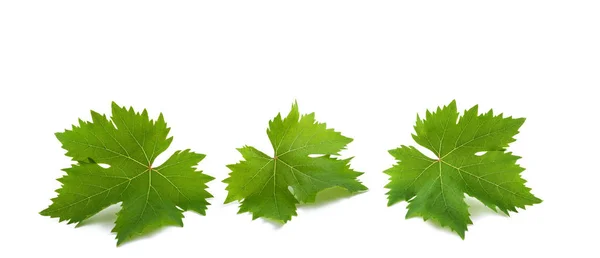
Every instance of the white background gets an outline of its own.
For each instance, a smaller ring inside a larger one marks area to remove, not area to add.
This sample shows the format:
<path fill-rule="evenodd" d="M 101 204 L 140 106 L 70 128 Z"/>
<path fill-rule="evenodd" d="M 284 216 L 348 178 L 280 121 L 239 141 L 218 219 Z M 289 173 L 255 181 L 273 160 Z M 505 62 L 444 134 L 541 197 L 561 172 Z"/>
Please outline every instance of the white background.
<path fill-rule="evenodd" d="M 598 198 L 599 162 L 598 88 L 600 84 L 600 3 L 596 1 L 462 1 L 458 0 L 430 1 L 271 1 L 245 0 L 241 1 L 34 1 L 3 1 L 0 5 L 0 143 L 1 174 L 0 178 L 2 257 L 33 255 L 72 257 L 149 257 L 175 255 L 190 257 L 455 257 L 499 257 L 557 255 L 598 258 Z M 207 216 L 186 212 L 185 228 L 172 227 L 115 248 L 114 234 L 110 233 L 118 206 L 108 208 L 78 228 L 37 214 L 49 204 L 60 184 L 55 180 L 70 163 L 53 134 L 69 127 L 80 118 L 88 120 L 90 108 L 102 113 L 109 112 L 111 101 L 139 109 L 147 108 L 154 117 L 163 111 L 175 140 L 159 162 L 178 149 L 188 148 L 209 155 L 198 167 L 218 179 L 208 184 L 213 195 Z M 456 98 L 460 111 L 479 103 L 482 110 L 493 110 L 528 119 L 510 150 L 523 157 L 519 163 L 528 169 L 522 175 L 543 203 L 507 217 L 488 210 L 476 201 L 469 200 L 473 222 L 463 241 L 454 233 L 417 218 L 405 220 L 405 203 L 387 207 L 384 186 L 389 178 L 381 172 L 395 163 L 386 150 L 405 144 L 415 144 L 410 136 L 417 114 L 447 103 Z M 241 159 L 235 148 L 248 144 L 271 152 L 266 132 L 267 123 L 279 112 L 287 113 L 294 99 L 298 101 L 301 113 L 316 112 L 317 119 L 355 139 L 343 156 L 354 156 L 353 169 L 366 172 L 360 179 L 371 190 L 353 197 L 298 208 L 298 216 L 282 227 L 260 219 L 252 221 L 250 214 L 237 215 L 237 204 L 224 205 L 226 166 Z"/>

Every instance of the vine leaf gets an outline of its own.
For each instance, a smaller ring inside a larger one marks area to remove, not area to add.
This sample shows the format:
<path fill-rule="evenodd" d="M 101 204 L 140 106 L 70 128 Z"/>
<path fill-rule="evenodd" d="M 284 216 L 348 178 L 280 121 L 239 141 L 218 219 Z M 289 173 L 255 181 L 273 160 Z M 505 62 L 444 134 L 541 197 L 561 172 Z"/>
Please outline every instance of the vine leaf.
<path fill-rule="evenodd" d="M 161 166 L 154 166 L 155 158 L 168 148 L 173 138 L 168 136 L 169 130 L 161 113 L 157 121 L 150 120 L 146 110 L 138 114 L 131 108 L 120 107 L 113 101 L 111 119 L 92 110 L 92 122 L 79 121 L 79 125 L 55 135 L 67 151 L 66 155 L 79 162 L 63 170 L 68 174 L 57 180 L 63 184 L 57 191 L 58 195 L 49 207 L 40 213 L 45 216 L 56 217 L 69 223 L 79 223 L 109 206 L 121 202 L 122 208 L 117 215 L 116 224 L 113 230 L 116 234 L 118 245 L 138 235 L 144 234 L 168 225 L 182 226 L 183 211 L 191 210 L 204 215 L 208 204 L 206 199 L 212 197 L 206 190 L 206 183 L 214 179 L 193 168 L 206 156 L 189 150 L 177 151 Z"/>
<path fill-rule="evenodd" d="M 386 185 L 389 205 L 402 201 L 409 201 L 406 218 L 420 216 L 425 220 L 432 219 L 456 232 L 463 240 L 468 225 L 472 223 L 464 197 L 467 194 L 477 199 L 493 210 L 500 210 L 506 214 L 510 211 L 517 212 L 516 208 L 523 208 L 527 205 L 542 203 L 540 199 L 531 194 L 520 174 L 524 169 L 516 163 L 519 157 L 505 150 L 511 142 L 515 141 L 514 137 L 525 120 L 524 118 L 503 117 L 502 113 L 494 117 L 492 110 L 479 116 L 477 105 L 468 110 L 459 118 L 455 100 L 448 105 L 433 112 L 427 111 L 425 119 L 417 118 L 413 139 L 420 145 L 433 152 L 436 158 L 432 159 L 411 146 L 404 146 L 388 151 L 399 162 L 384 172 L 390 176 L 390 182 Z"/>
<path fill-rule="evenodd" d="M 283 120 L 279 113 L 270 123 L 267 132 L 274 151 L 273 158 L 266 154 L 252 147 L 247 146 L 237 149 L 245 159 L 237 164 L 227 165 L 231 172 L 228 178 L 223 181 L 227 184 L 228 195 L 225 202 L 241 201 L 240 212 L 252 212 L 253 219 L 263 217 L 286 223 L 296 214 L 296 204 L 314 202 L 317 193 L 327 188 L 340 187 L 347 189 L 350 193 L 367 190 L 356 178 L 363 173 L 352 170 L 349 166 L 350 159 L 338 159 L 334 157 L 352 140 L 331 129 L 327 129 L 326 124 L 316 122 L 314 113 L 300 116 L 296 102 L 287 117 Z"/>

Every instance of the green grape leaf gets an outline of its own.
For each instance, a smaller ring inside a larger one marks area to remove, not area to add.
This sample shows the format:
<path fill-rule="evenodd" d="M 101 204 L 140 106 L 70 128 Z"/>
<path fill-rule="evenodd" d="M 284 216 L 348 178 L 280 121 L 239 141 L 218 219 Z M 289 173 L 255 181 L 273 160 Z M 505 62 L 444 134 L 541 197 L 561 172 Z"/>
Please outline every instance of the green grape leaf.
<path fill-rule="evenodd" d="M 465 199 L 465 194 L 474 197 L 495 211 L 500 210 L 506 214 L 510 211 L 517 212 L 516 208 L 525 208 L 525 206 L 540 203 L 540 199 L 531 194 L 520 174 L 524 169 L 516 163 L 519 157 L 505 150 L 511 142 L 515 141 L 514 137 L 525 120 L 524 118 L 503 117 L 502 113 L 494 117 L 492 110 L 479 116 L 477 105 L 467 111 L 460 117 L 454 100 L 449 105 L 432 112 L 427 111 L 425 119 L 417 118 L 413 139 L 420 145 L 433 152 L 436 158 L 430 158 L 412 146 L 403 146 L 389 151 L 398 163 L 384 172 L 390 176 L 390 181 L 385 187 L 389 189 L 388 196 L 388 206 L 404 200 L 409 202 L 406 218 L 420 216 L 425 220 L 432 219 L 456 232 L 463 240 L 468 225 L 472 223 Z"/>
<path fill-rule="evenodd" d="M 71 167 L 63 170 L 68 174 L 59 179 L 63 186 L 56 191 L 58 195 L 49 207 L 40 213 L 45 216 L 56 217 L 61 221 L 68 221 L 68 224 L 81 222 L 109 206 L 121 202 L 122 208 L 118 213 L 114 230 L 118 245 L 136 236 L 150 232 L 164 226 L 171 225 L 182 226 L 183 211 L 191 210 L 204 215 L 208 204 L 206 199 L 212 197 L 206 190 L 206 183 L 214 178 L 196 170 L 195 166 L 206 156 L 189 150 L 177 151 L 165 162 L 158 167 L 153 164 L 157 156 L 168 148 L 174 138 L 168 137 L 169 129 L 161 113 L 157 121 L 150 120 L 146 110 L 137 114 L 132 108 L 128 109 L 113 103 L 111 121 L 104 115 L 91 111 L 92 122 L 79 121 L 79 125 L 55 135 L 67 151 L 66 155 L 78 162 Z"/>
<path fill-rule="evenodd" d="M 248 212 L 252 213 L 253 219 L 262 217 L 286 223 L 296 214 L 296 204 L 301 203 L 313 203 L 318 192 L 328 188 L 341 187 L 352 193 L 367 190 L 356 178 L 363 173 L 352 170 L 349 165 L 350 159 L 338 159 L 334 157 L 353 140 L 331 129 L 327 129 L 326 124 L 316 122 L 314 113 L 300 116 L 296 102 L 288 115 L 284 120 L 279 113 L 270 123 L 267 132 L 274 151 L 273 158 L 253 147 L 246 146 L 238 149 L 245 160 L 227 167 L 231 170 L 228 178 L 223 181 L 227 184 L 228 195 L 225 202 L 241 201 L 239 213 Z"/>

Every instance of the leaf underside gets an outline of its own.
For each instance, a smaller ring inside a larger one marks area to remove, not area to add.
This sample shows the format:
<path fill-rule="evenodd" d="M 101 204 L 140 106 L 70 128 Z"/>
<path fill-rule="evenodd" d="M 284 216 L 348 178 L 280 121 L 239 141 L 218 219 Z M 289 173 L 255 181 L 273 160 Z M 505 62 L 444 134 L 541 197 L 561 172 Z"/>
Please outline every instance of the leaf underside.
<path fill-rule="evenodd" d="M 112 119 L 92 111 L 92 122 L 79 121 L 79 125 L 55 135 L 67 151 L 66 155 L 79 162 L 63 170 L 68 174 L 57 180 L 63 184 L 57 191 L 58 195 L 49 207 L 40 213 L 45 216 L 56 217 L 69 223 L 79 223 L 109 206 L 121 202 L 122 209 L 118 212 L 114 229 L 118 245 L 136 236 L 144 234 L 168 225 L 182 226 L 183 211 L 191 210 L 204 215 L 208 203 L 206 199 L 212 197 L 206 190 L 206 183 L 214 178 L 195 170 L 195 166 L 206 156 L 189 150 L 177 151 L 163 164 L 155 167 L 153 164 L 156 157 L 166 150 L 172 141 L 172 137 L 168 137 L 169 129 L 162 115 L 155 121 L 149 119 L 147 111 L 136 113 L 132 108 L 127 109 L 112 103 Z M 98 164 L 110 165 L 106 169 Z"/>
<path fill-rule="evenodd" d="M 494 117 L 492 110 L 479 116 L 477 105 L 465 112 L 460 118 L 455 101 L 433 112 L 427 111 L 425 119 L 417 118 L 413 139 L 420 145 L 433 152 L 436 158 L 430 158 L 412 146 L 404 146 L 388 151 L 399 162 L 384 172 L 390 176 L 390 182 L 386 185 L 389 205 L 402 201 L 409 201 L 407 218 L 419 216 L 426 220 L 431 219 L 456 232 L 463 239 L 468 225 L 472 223 L 467 205 L 464 199 L 466 194 L 477 199 L 493 210 L 499 210 L 507 214 L 510 211 L 517 212 L 517 208 L 540 203 L 540 199 L 531 194 L 520 174 L 524 169 L 517 164 L 518 157 L 505 150 L 511 142 L 515 141 L 514 137 L 525 120 L 524 118 L 503 117 L 502 113 Z"/>
<path fill-rule="evenodd" d="M 273 158 L 249 145 L 238 150 L 245 159 L 237 164 L 227 165 L 231 172 L 228 178 L 223 181 L 227 184 L 228 195 L 225 203 L 240 201 L 240 213 L 251 212 L 254 219 L 262 217 L 286 223 L 296 214 L 296 205 L 300 203 L 310 203 L 315 201 L 316 194 L 322 190 L 334 187 L 342 187 L 351 192 L 368 190 L 356 178 L 363 173 L 351 169 L 349 165 L 350 159 L 338 159 L 334 157 L 352 140 L 331 129 L 327 129 L 326 124 L 315 122 L 314 113 L 300 116 L 297 104 L 294 104 L 288 116 L 284 120 L 279 113 L 270 123 L 267 132 L 274 151 Z"/>

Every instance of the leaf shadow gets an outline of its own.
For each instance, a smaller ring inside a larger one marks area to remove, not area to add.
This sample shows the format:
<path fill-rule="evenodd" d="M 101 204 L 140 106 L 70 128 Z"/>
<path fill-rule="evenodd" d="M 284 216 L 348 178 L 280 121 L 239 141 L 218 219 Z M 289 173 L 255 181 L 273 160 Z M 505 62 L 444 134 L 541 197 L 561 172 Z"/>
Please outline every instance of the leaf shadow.
<path fill-rule="evenodd" d="M 502 212 L 496 211 L 486 206 L 481 202 L 475 198 L 469 196 L 465 196 L 465 201 L 468 206 L 468 210 L 472 221 L 475 221 L 485 217 L 492 216 L 497 216 L 508 217 L 510 216 Z M 437 221 L 431 219 L 424 221 L 429 225 L 437 230 L 445 232 L 449 234 L 456 234 L 455 232 L 446 227 L 441 226 Z"/>
<path fill-rule="evenodd" d="M 457 233 L 450 229 L 451 228 L 441 226 L 441 224 L 434 220 L 430 219 L 428 220 L 424 220 L 427 225 L 437 230 L 441 233 L 444 233 L 450 236 L 458 236 Z M 458 237 L 459 239 L 461 238 L 459 237 Z"/>
<path fill-rule="evenodd" d="M 114 204 L 102 210 L 96 214 L 84 220 L 76 225 L 76 228 L 87 226 L 92 226 L 96 225 L 110 232 L 110 234 L 116 237 L 116 233 L 111 231 L 115 227 L 115 222 L 117 218 L 117 214 L 121 209 L 121 204 Z M 122 246 L 139 240 L 148 239 L 153 237 L 162 231 L 166 229 L 166 227 L 163 227 L 149 231 L 133 236 L 117 246 Z"/>
<path fill-rule="evenodd" d="M 306 210 L 318 209 L 324 206 L 347 199 L 355 195 L 360 194 L 364 192 L 352 193 L 344 188 L 336 186 L 336 187 L 327 188 L 321 191 L 316 195 L 315 202 L 309 203 L 304 203 L 297 205 L 297 207 Z"/>
<path fill-rule="evenodd" d="M 352 193 L 343 187 L 334 187 L 328 188 L 319 192 L 315 198 L 315 201 L 310 203 L 301 203 L 296 205 L 297 209 L 308 210 L 318 209 L 322 207 L 351 197 L 365 192 L 367 191 Z M 285 224 L 284 222 L 267 218 L 261 218 L 264 222 L 271 225 L 277 230 L 281 229 Z"/>
<path fill-rule="evenodd" d="M 469 208 L 469 215 L 470 213 L 472 219 L 475 218 L 475 219 L 482 218 L 490 216 L 497 216 L 508 217 L 510 216 L 500 211 L 496 211 L 486 206 L 480 201 L 475 198 L 468 196 L 465 197 L 465 202 L 466 202 Z"/>
<path fill-rule="evenodd" d="M 114 226 L 118 212 L 121 208 L 119 204 L 114 204 L 102 210 L 96 214 L 84 220 L 76 225 L 77 229 L 79 227 L 91 225 L 98 225 L 111 231 Z"/>
<path fill-rule="evenodd" d="M 286 224 L 282 221 L 276 220 L 268 218 L 261 218 L 264 223 L 267 224 L 268 224 L 274 228 L 272 229 L 279 230 Z"/>
<path fill-rule="evenodd" d="M 117 247 L 121 247 L 125 245 L 127 245 L 134 242 L 152 238 L 171 227 L 175 227 L 180 228 L 184 226 L 180 225 L 165 225 L 165 226 L 155 229 L 153 229 L 149 231 L 144 231 L 143 233 L 135 235 L 130 238 L 119 244 L 117 244 Z M 116 233 L 112 233 L 115 234 L 116 237 Z"/>

